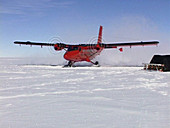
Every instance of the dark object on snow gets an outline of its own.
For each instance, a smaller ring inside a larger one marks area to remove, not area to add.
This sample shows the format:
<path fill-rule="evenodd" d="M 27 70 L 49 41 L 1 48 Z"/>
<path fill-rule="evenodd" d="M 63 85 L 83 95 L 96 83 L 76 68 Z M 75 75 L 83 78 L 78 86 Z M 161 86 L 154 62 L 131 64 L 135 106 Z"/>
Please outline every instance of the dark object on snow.
<path fill-rule="evenodd" d="M 149 64 L 145 64 L 144 70 L 145 69 L 150 70 L 165 71 L 170 71 L 170 55 L 154 55 L 152 59 Z"/>
<path fill-rule="evenodd" d="M 154 55 L 152 59 L 149 64 L 144 64 L 144 69 L 147 70 L 153 70 L 166 72 L 164 71 L 170 71 L 170 55 Z"/>
<path fill-rule="evenodd" d="M 163 72 L 164 71 L 170 71 L 170 55 L 154 55 L 154 56 L 151 61 L 150 64 L 163 64 L 164 66 Z"/>

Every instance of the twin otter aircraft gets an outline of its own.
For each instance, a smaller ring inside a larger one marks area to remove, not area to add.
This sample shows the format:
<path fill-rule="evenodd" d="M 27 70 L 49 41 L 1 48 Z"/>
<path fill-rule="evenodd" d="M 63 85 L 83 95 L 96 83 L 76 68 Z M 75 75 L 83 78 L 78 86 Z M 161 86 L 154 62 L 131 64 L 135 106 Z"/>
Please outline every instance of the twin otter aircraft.
<path fill-rule="evenodd" d="M 123 51 L 122 47 L 130 46 L 128 47 L 137 46 L 154 45 L 156 45 L 160 42 L 156 41 L 143 41 L 137 42 L 119 43 L 110 43 L 108 44 L 102 43 L 102 31 L 103 27 L 101 26 L 100 26 L 97 43 L 95 44 L 81 44 L 77 45 L 61 43 L 38 43 L 27 41 L 28 42 L 18 41 L 13 42 L 16 44 L 24 45 L 28 45 L 32 46 L 33 45 L 37 45 L 42 47 L 45 46 L 52 46 L 57 51 L 63 50 L 63 48 L 66 52 L 64 55 L 64 57 L 67 61 L 68 59 L 68 64 L 64 66 L 72 67 L 75 62 L 86 61 L 91 63 L 95 65 L 98 65 L 98 61 L 94 62 L 92 61 L 96 56 L 100 54 L 103 49 L 110 48 L 120 48 L 118 49 L 122 52 Z"/>

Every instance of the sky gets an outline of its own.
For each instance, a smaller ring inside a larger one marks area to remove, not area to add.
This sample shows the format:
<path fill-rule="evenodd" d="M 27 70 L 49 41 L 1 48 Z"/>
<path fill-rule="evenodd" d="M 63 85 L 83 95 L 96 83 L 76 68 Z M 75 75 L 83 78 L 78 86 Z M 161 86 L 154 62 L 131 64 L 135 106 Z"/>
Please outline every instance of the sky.
<path fill-rule="evenodd" d="M 145 61 L 151 58 L 153 54 L 170 54 L 170 18 L 170 0 L 84 0 L 28 0 L 0 0 L 0 57 L 56 57 L 57 59 L 61 59 L 63 52 L 56 53 L 53 49 L 45 48 L 23 46 L 21 47 L 13 44 L 14 41 L 25 41 L 48 42 L 63 42 L 72 44 L 77 43 L 94 43 L 93 39 L 97 38 L 98 30 L 100 25 L 104 26 L 103 37 L 104 42 L 127 42 L 134 41 L 157 40 L 160 42 L 159 47 L 151 47 L 127 49 L 122 53 L 118 52 L 118 50 L 105 50 L 97 60 L 110 61 L 106 56 L 114 54 L 115 58 L 113 59 L 123 58 L 125 62 L 131 61 L 130 58 L 132 58 L 136 61 L 140 58 L 147 58 L 142 61 Z"/>

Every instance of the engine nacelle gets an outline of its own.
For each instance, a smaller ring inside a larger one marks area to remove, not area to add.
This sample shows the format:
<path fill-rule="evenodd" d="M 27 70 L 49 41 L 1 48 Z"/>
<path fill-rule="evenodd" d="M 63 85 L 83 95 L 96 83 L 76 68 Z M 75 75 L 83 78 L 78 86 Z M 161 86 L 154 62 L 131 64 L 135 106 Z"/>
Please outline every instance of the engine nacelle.
<path fill-rule="evenodd" d="M 65 44 L 61 43 L 58 43 L 54 45 L 54 49 L 57 51 L 61 50 L 65 48 Z"/>

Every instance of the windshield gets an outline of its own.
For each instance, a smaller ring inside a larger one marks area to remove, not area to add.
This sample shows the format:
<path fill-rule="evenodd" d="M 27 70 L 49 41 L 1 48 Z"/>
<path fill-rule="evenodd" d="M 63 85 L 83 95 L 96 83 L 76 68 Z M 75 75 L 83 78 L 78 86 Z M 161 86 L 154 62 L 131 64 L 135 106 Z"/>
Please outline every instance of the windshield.
<path fill-rule="evenodd" d="M 70 46 L 68 47 L 68 51 L 71 51 L 78 50 L 78 47 Z"/>

